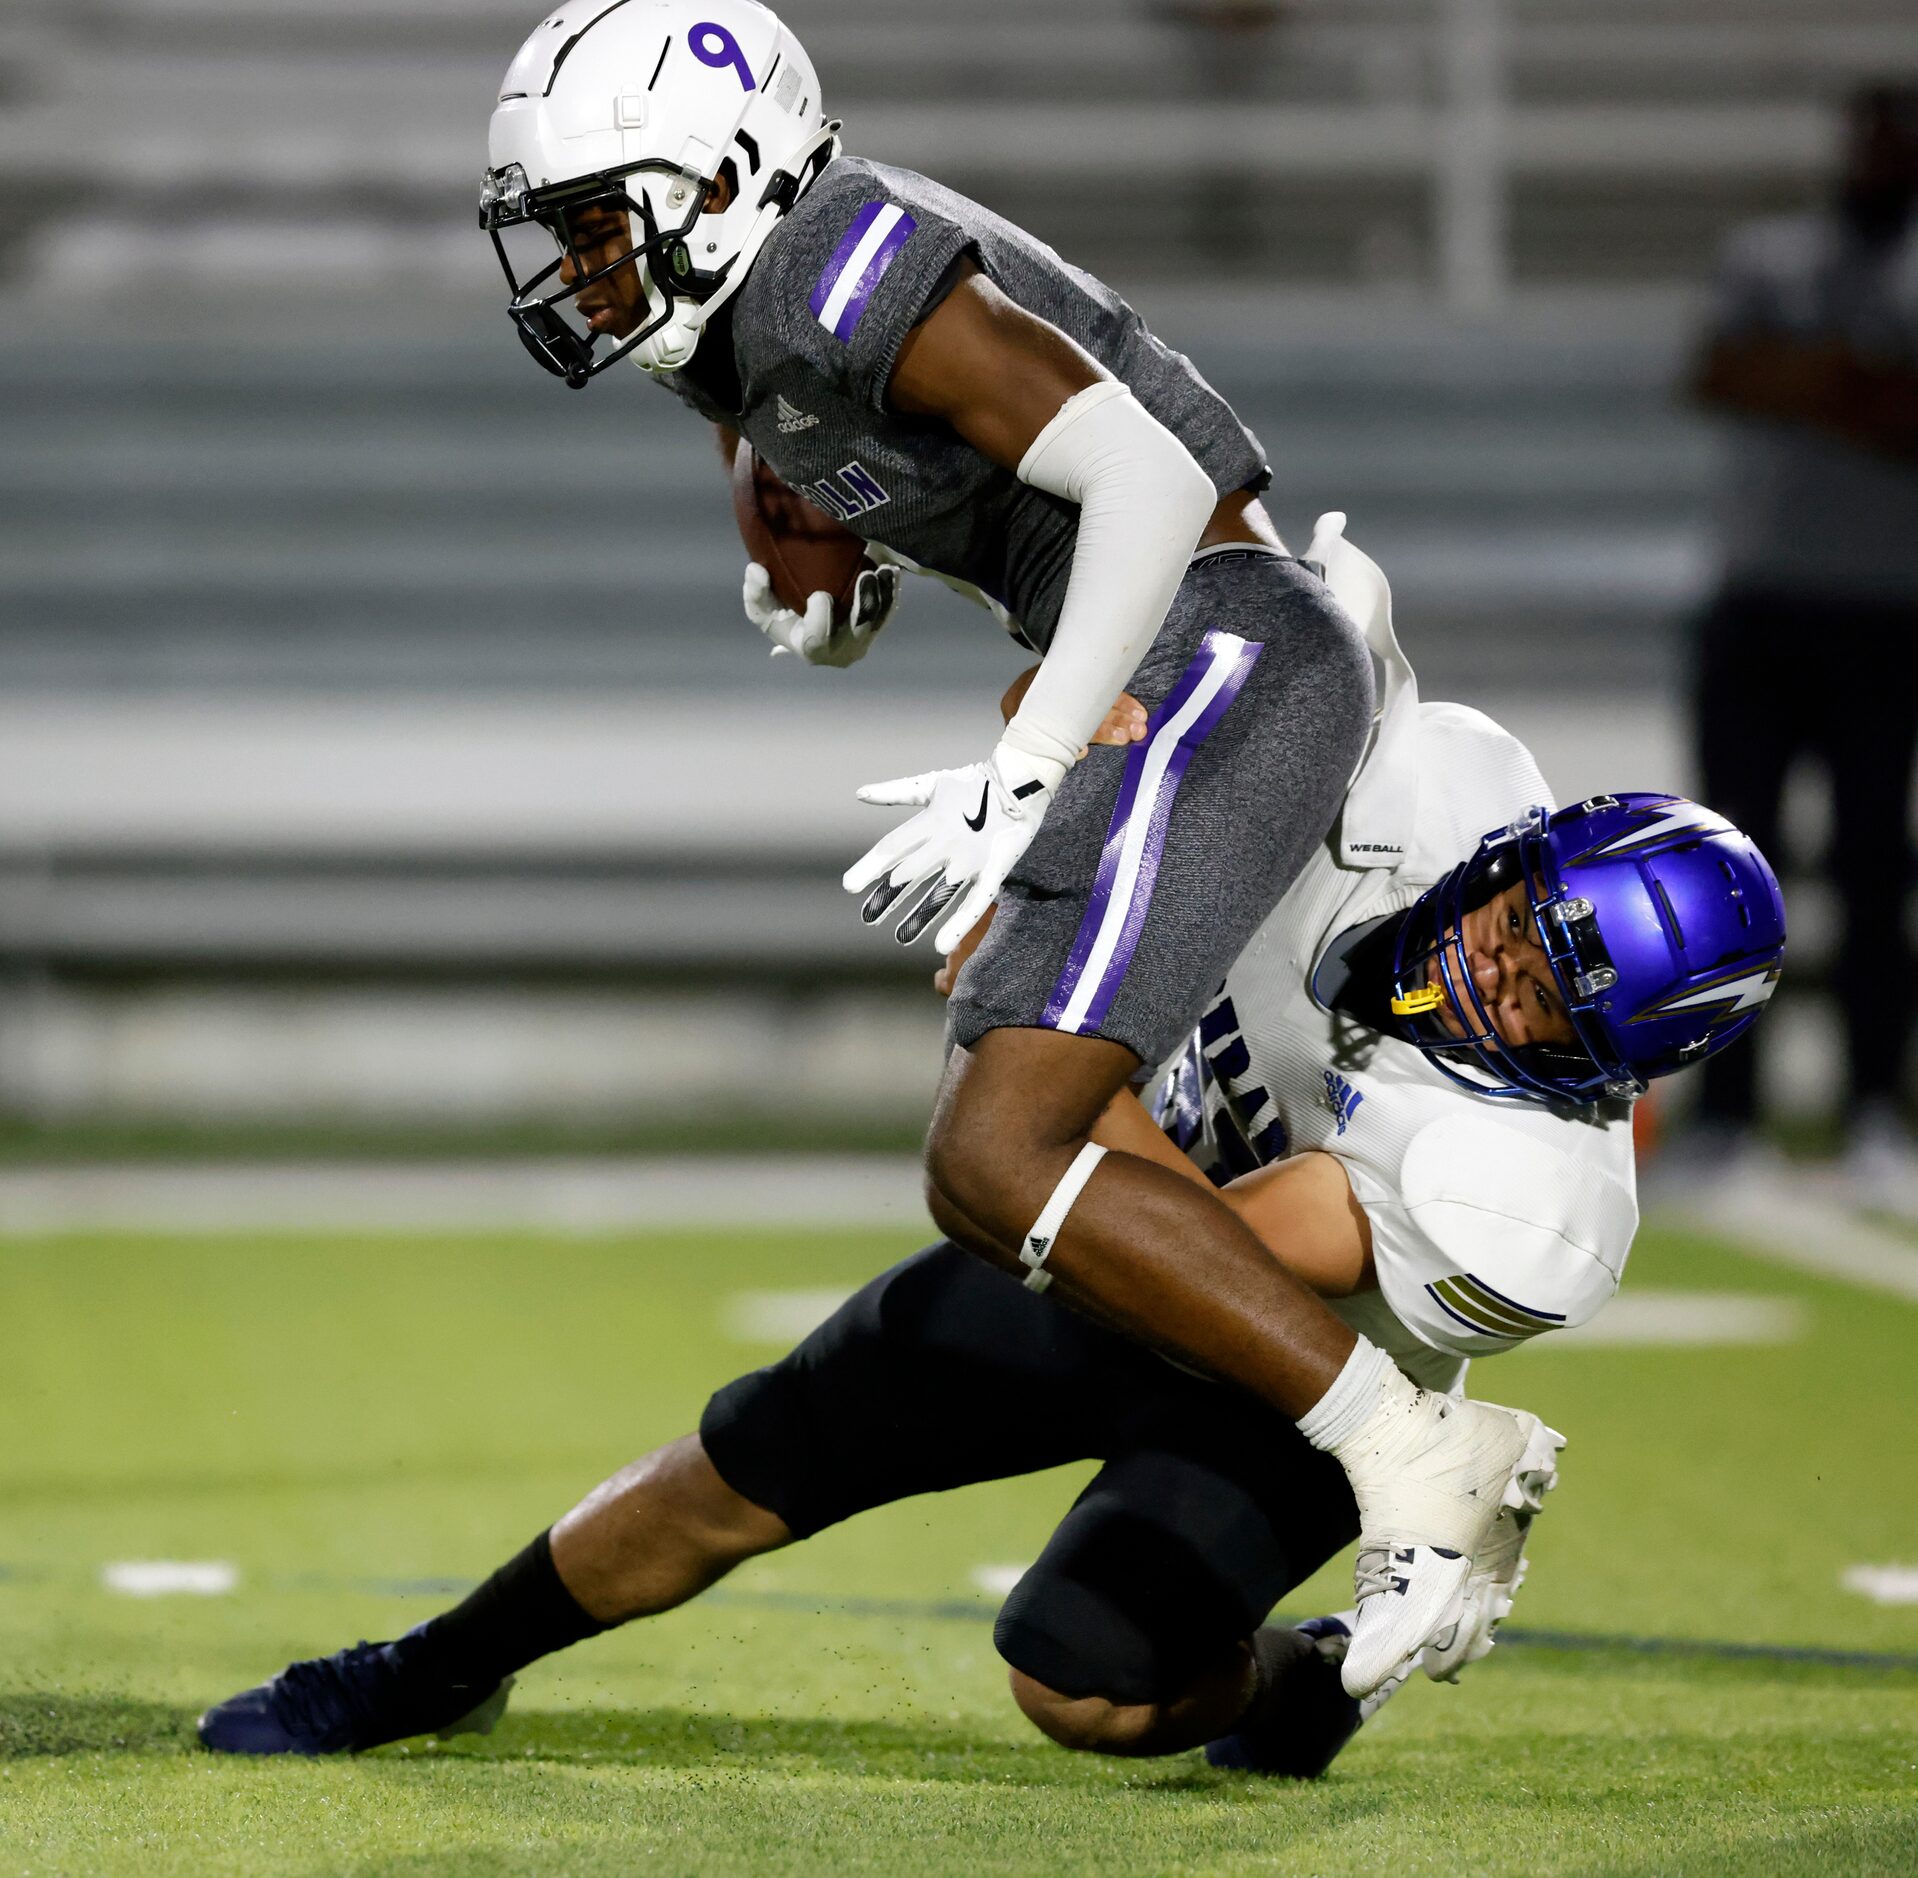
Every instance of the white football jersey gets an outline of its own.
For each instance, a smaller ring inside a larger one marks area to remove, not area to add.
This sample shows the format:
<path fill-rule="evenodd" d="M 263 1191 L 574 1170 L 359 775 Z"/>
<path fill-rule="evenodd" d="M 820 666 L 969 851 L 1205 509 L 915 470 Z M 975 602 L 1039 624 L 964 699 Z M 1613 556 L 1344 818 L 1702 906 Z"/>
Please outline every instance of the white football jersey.
<path fill-rule="evenodd" d="M 1336 839 L 1323 845 L 1244 951 L 1166 1085 L 1165 1123 L 1216 1181 L 1307 1151 L 1324 1150 L 1342 1162 L 1370 1223 L 1379 1290 L 1332 1304 L 1343 1320 L 1387 1350 L 1418 1383 L 1445 1390 L 1457 1386 L 1467 1357 L 1505 1350 L 1534 1335 L 1587 1321 L 1616 1290 L 1637 1222 L 1629 1105 L 1577 1109 L 1477 1095 L 1452 1082 L 1418 1050 L 1313 1002 L 1311 980 L 1332 941 L 1356 926 L 1405 907 L 1475 849 L 1482 836 L 1551 797 L 1527 749 L 1482 713 L 1454 704 L 1417 702 L 1414 693 L 1397 722 L 1394 753 L 1404 779 L 1403 858 L 1390 868 L 1351 865 Z"/>

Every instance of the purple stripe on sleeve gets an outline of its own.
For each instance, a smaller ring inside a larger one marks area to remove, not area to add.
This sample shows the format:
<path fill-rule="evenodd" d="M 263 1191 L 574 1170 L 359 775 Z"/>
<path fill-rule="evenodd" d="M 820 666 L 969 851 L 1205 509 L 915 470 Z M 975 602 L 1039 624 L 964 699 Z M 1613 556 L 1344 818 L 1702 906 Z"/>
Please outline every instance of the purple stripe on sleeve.
<path fill-rule="evenodd" d="M 832 331 L 843 342 L 849 342 L 877 287 L 894 260 L 916 230 L 916 220 L 909 214 L 902 213 L 868 263 Z"/>
<path fill-rule="evenodd" d="M 809 307 L 815 317 L 819 317 L 863 238 L 885 205 L 883 201 L 874 201 L 861 208 L 835 250 L 809 298 Z"/>
<path fill-rule="evenodd" d="M 1135 953 L 1149 909 L 1176 793 L 1191 759 L 1238 696 L 1264 647 L 1258 643 L 1242 645 L 1230 672 L 1198 719 L 1185 729 L 1148 803 L 1139 800 L 1146 763 L 1162 732 L 1190 700 L 1200 683 L 1216 666 L 1224 636 L 1213 631 L 1150 719 L 1146 740 L 1132 747 L 1089 899 L 1065 965 L 1044 1009 L 1042 1024 L 1058 1027 L 1089 963 L 1099 935 L 1114 913 L 1113 899 L 1127 829 L 1140 811 L 1150 816 L 1136 880 L 1132 884 L 1118 938 L 1079 1028 L 1095 1028 L 1105 1019 Z"/>

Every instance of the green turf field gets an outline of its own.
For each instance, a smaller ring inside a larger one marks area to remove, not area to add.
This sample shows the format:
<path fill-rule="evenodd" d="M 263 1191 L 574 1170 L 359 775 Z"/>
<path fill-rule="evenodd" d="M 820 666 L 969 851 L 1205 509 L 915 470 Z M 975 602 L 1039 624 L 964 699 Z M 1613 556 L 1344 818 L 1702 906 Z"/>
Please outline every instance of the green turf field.
<path fill-rule="evenodd" d="M 39 1240 L 0 1251 L 0 1872 L 75 1873 L 1065 1872 L 1908 1873 L 1918 1869 L 1918 1671 L 1509 1642 L 1456 1689 L 1411 1687 L 1313 1788 L 1213 1774 L 1198 1757 L 1124 1764 L 1063 1755 L 1028 1732 L 1006 1698 L 975 1568 L 1030 1560 L 1079 1478 L 1058 1473 L 900 1506 L 745 1569 L 714 1599 L 534 1668 L 492 1739 L 317 1765 L 218 1762 L 188 1747 L 196 1710 L 299 1655 L 397 1631 L 448 1600 L 429 1583 L 479 1576 L 619 1462 L 691 1425 L 710 1386 L 774 1352 L 729 1330 L 736 1292 L 851 1285 L 906 1246 L 873 1234 L 585 1241 Z M 1883 1608 L 1838 1588 L 1848 1565 L 1918 1561 L 1918 1446 L 1911 1381 L 1918 1309 L 1648 1233 L 1627 1290 L 1745 1291 L 1803 1300 L 1807 1334 L 1786 1345 L 1708 1350 L 1535 1348 L 1478 1369 L 1478 1392 L 1538 1408 L 1573 1438 L 1514 1626 L 1602 1636 L 1806 1645 L 1918 1657 L 1918 1607 Z M 103 1588 L 102 1567 L 119 1560 L 229 1561 L 239 1578 L 230 1595 L 136 1599 Z M 1344 1601 L 1334 1575 L 1297 1610 Z"/>

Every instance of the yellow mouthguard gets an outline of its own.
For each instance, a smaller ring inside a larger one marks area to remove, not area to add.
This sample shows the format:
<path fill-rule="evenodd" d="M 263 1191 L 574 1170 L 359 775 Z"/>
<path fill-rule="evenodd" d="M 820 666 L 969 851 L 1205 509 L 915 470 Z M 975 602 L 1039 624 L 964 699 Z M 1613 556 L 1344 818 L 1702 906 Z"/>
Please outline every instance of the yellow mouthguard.
<path fill-rule="evenodd" d="M 1441 1007 L 1445 1001 L 1443 991 L 1435 985 L 1427 985 L 1402 996 L 1395 996 L 1390 1001 L 1390 1012 L 1399 1016 L 1414 1016 L 1427 1014 Z"/>

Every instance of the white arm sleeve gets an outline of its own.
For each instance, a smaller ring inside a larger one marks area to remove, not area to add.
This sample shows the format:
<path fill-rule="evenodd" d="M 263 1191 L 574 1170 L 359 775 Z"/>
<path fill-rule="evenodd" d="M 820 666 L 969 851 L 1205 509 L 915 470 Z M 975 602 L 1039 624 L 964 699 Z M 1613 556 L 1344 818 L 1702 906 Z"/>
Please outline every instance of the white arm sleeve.
<path fill-rule="evenodd" d="M 1101 381 L 1071 397 L 1034 441 L 1017 470 L 1023 482 L 1079 505 L 1081 520 L 1062 614 L 1037 676 L 1001 742 L 1054 789 L 1108 713 L 1161 626 L 1218 497 L 1210 479 L 1183 445 L 1117 381 Z"/>

